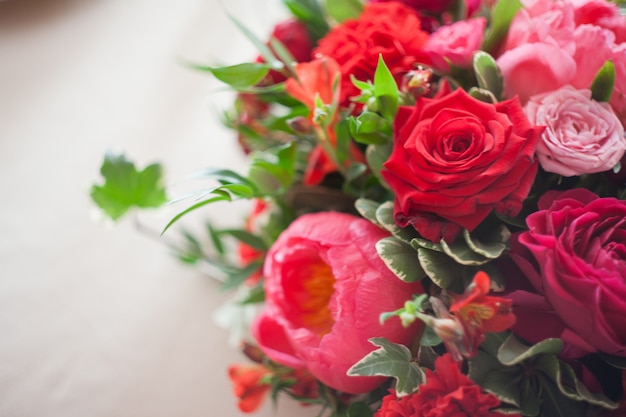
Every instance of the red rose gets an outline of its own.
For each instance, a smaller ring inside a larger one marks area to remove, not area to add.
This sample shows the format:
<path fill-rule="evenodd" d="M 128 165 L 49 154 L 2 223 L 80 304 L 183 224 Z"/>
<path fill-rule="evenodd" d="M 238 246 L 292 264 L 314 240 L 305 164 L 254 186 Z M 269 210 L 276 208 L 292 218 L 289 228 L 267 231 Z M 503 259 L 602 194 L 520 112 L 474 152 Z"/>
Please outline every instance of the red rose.
<path fill-rule="evenodd" d="M 358 19 L 346 21 L 335 27 L 320 41 L 318 46 L 313 52 L 314 56 L 328 56 L 334 58 L 341 67 L 341 102 L 345 107 L 350 104 L 349 98 L 360 95 L 360 91 L 351 81 L 350 74 L 362 81 L 373 80 L 380 53 L 399 85 L 404 74 L 413 68 L 416 63 L 430 63 L 429 59 L 422 49 L 428 37 L 427 33 L 420 29 L 420 18 L 415 10 L 398 2 L 372 3 L 366 5 L 363 12 Z"/>
<path fill-rule="evenodd" d="M 395 221 L 402 226 L 412 225 L 424 238 L 437 242 L 441 240 L 452 241 L 463 228 L 473 231 L 493 210 L 513 217 L 518 214 L 531 187 L 537 170 L 537 162 L 533 156 L 537 142 L 544 129 L 530 124 L 516 98 L 493 105 L 476 100 L 459 89 L 439 99 L 420 98 L 414 107 L 402 107 L 396 117 L 394 145 L 391 157 L 384 165 L 383 175 L 395 194 Z"/>
<path fill-rule="evenodd" d="M 528 216 L 526 220 L 529 230 L 513 236 L 511 255 L 537 292 L 519 291 L 511 294 L 520 323 L 514 330 L 533 343 L 544 337 L 559 337 L 585 352 L 597 350 L 614 355 L 626 356 L 626 250 L 626 201 L 610 198 L 600 198 L 586 189 L 574 189 L 563 192 L 549 192 L 540 198 L 538 211 Z M 525 318 L 525 313 L 536 311 L 544 304 L 542 311 L 551 311 L 563 324 L 554 321 L 538 327 Z M 553 334 L 546 334 L 549 328 Z"/>
<path fill-rule="evenodd" d="M 500 405 L 500 400 L 493 395 L 482 391 L 481 387 L 477 385 L 461 372 L 458 365 L 448 353 L 435 360 L 435 371 L 426 369 L 426 383 L 420 386 L 418 392 L 401 398 L 396 397 L 395 391 L 383 398 L 382 407 L 376 412 L 375 417 L 504 417 L 504 414 L 490 411 Z"/>

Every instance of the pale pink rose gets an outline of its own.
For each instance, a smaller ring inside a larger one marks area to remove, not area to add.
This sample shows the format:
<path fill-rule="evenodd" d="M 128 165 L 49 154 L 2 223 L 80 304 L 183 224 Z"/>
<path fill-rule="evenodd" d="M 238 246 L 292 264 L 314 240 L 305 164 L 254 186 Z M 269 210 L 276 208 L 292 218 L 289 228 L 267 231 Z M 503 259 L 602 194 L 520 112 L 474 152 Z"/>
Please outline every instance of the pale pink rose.
<path fill-rule="evenodd" d="M 620 160 L 626 150 L 626 141 L 623 127 L 608 103 L 601 103 L 591 99 L 591 92 L 587 90 L 577 90 L 570 86 L 566 86 L 558 90 L 531 97 L 525 107 L 525 111 L 532 124 L 547 126 L 537 147 L 536 154 L 540 164 L 544 170 L 566 176 L 570 176 L 601 172 L 612 169 Z"/>
<path fill-rule="evenodd" d="M 431 59 L 435 68 L 441 71 L 448 72 L 451 64 L 456 67 L 467 68 L 471 66 L 474 52 L 479 49 L 483 39 L 484 32 L 486 25 L 486 19 L 481 17 L 465 20 L 461 20 L 449 25 L 442 26 L 430 36 L 424 48 Z"/>
<path fill-rule="evenodd" d="M 403 327 L 399 319 L 394 318 L 381 325 L 379 318 L 381 313 L 397 310 L 416 293 L 424 292 L 419 282 L 408 284 L 397 278 L 380 259 L 375 248 L 376 242 L 390 234 L 363 218 L 336 212 L 322 212 L 300 216 L 283 232 L 269 250 L 264 265 L 266 308 L 253 325 L 253 333 L 263 352 L 272 360 L 297 369 L 306 369 L 323 383 L 340 391 L 353 394 L 371 391 L 386 380 L 381 377 L 355 377 L 346 375 L 347 369 L 376 348 L 367 340 L 372 337 L 384 337 L 395 343 L 409 344 L 423 325 L 416 323 L 408 328 Z"/>
<path fill-rule="evenodd" d="M 521 103 L 525 103 L 530 96 L 559 88 L 567 84 L 574 76 L 576 72 L 576 64 L 572 56 L 562 49 L 555 45 L 542 43 L 533 43 L 520 46 L 506 52 L 497 59 L 497 63 L 502 73 L 504 80 L 505 97 L 511 98 L 517 94 Z"/>

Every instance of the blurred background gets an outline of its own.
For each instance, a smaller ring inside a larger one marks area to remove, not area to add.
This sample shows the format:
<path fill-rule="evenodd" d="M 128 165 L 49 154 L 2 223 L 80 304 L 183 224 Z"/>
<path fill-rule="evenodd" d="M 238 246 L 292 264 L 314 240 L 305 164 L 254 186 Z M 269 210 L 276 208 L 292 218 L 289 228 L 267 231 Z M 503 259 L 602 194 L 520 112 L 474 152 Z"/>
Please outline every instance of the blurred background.
<path fill-rule="evenodd" d="M 185 60 L 214 64 L 235 64 L 256 56 L 253 45 L 240 34 L 226 15 L 227 10 L 263 39 L 286 12 L 277 0 L 140 0 L 0 0 L 0 417 L 81 417 L 240 416 L 226 372 L 227 364 L 247 361 L 227 342 L 228 332 L 214 324 L 213 315 L 229 296 L 219 291 L 217 283 L 199 271 L 179 263 L 159 241 L 136 231 L 129 219 L 112 226 L 98 220 L 88 196 L 90 184 L 100 181 L 98 169 L 107 150 L 122 151 L 141 166 L 160 160 L 165 167 L 167 183 L 174 189 L 187 181 L 185 177 L 204 167 L 226 167 L 241 171 L 246 166 L 232 133 L 221 126 L 219 114 L 230 105 L 233 96 L 207 75 L 190 70 L 181 63 Z M 247 208 L 215 204 L 200 214 L 219 224 L 240 224 Z M 316 414 L 283 398 L 276 410 L 267 402 L 257 416 L 303 416 Z M 158 212 L 148 219 L 159 230 L 173 214 Z"/>

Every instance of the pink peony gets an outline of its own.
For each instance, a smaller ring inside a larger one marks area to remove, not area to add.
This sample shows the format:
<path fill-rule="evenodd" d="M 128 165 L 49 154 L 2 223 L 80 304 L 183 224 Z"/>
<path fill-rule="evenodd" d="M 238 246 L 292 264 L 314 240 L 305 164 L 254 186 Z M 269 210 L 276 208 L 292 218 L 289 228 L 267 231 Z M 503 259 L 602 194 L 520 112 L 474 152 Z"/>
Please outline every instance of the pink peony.
<path fill-rule="evenodd" d="M 536 155 L 543 170 L 565 176 L 570 176 L 601 172 L 612 169 L 620 160 L 626 150 L 626 143 L 623 126 L 608 104 L 593 101 L 589 90 L 577 90 L 569 85 L 558 90 L 531 97 L 524 109 L 531 123 L 547 126 L 537 146 Z"/>
<path fill-rule="evenodd" d="M 580 351 L 579 355 L 596 350 L 615 355 L 626 356 L 626 301 L 626 201 L 609 198 L 600 198 L 586 189 L 575 189 L 562 192 L 550 191 L 539 199 L 539 210 L 525 219 L 530 230 L 513 235 L 511 256 L 527 277 L 535 291 L 518 291 L 512 294 L 518 324 L 514 330 L 533 343 L 544 337 L 560 337 Z M 541 320 L 545 325 L 537 326 L 537 320 L 528 320 L 523 314 L 534 314 L 534 318 L 547 317 L 541 313 L 552 313 L 554 320 L 549 321 Z"/>
<path fill-rule="evenodd" d="M 419 330 L 419 325 L 403 328 L 399 319 L 394 319 L 381 326 L 379 319 L 380 313 L 397 310 L 415 293 L 423 292 L 420 283 L 407 284 L 401 281 L 386 267 L 376 252 L 375 243 L 388 234 L 367 220 L 347 214 L 331 212 L 302 215 L 290 225 L 279 237 L 268 253 L 264 270 L 267 308 L 253 325 L 253 332 L 261 348 L 270 359 L 294 368 L 306 368 L 318 379 L 333 388 L 348 393 L 361 393 L 370 391 L 383 382 L 385 378 L 355 377 L 345 375 L 348 369 L 376 347 L 367 341 L 372 337 L 385 337 L 395 343 L 409 344 Z"/>
<path fill-rule="evenodd" d="M 486 23 L 486 19 L 482 17 L 463 20 L 441 27 L 430 36 L 425 46 L 425 50 L 431 58 L 434 67 L 440 71 L 449 72 L 451 63 L 455 67 L 466 68 L 471 66 L 474 52 L 479 49 L 482 42 Z"/>

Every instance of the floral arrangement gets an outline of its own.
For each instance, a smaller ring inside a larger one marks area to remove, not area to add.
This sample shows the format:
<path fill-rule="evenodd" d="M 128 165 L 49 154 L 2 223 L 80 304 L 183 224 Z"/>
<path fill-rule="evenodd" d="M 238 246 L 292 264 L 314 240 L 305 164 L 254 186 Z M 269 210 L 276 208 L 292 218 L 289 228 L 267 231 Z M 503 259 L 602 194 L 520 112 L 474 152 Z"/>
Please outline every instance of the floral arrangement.
<path fill-rule="evenodd" d="M 569 416 L 626 416 L 626 167 L 626 95 L 626 19 L 622 5 L 604 0 L 386 0 L 283 0 L 293 17 L 276 25 L 268 40 L 261 40 L 232 18 L 261 53 L 251 62 L 223 67 L 197 65 L 237 91 L 234 110 L 225 117 L 251 161 L 246 175 L 227 169 L 209 169 L 203 174 L 213 185 L 194 194 L 195 200 L 164 228 L 169 229 L 182 215 L 213 203 L 250 199 L 254 207 L 240 230 L 209 227 L 209 248 L 197 236 L 185 231 L 186 246 L 177 250 L 181 259 L 191 263 L 209 262 L 225 273 L 224 288 L 236 289 L 236 309 L 258 312 L 246 325 L 253 337 L 241 339 L 241 348 L 251 361 L 228 368 L 240 410 L 251 413 L 267 398 L 286 394 L 302 404 L 320 404 L 320 416 L 351 417 Z M 115 220 L 132 207 L 159 207 L 167 200 L 158 163 L 140 170 L 122 156 L 107 156 L 101 170 L 105 183 L 92 186 L 92 199 Z"/>

